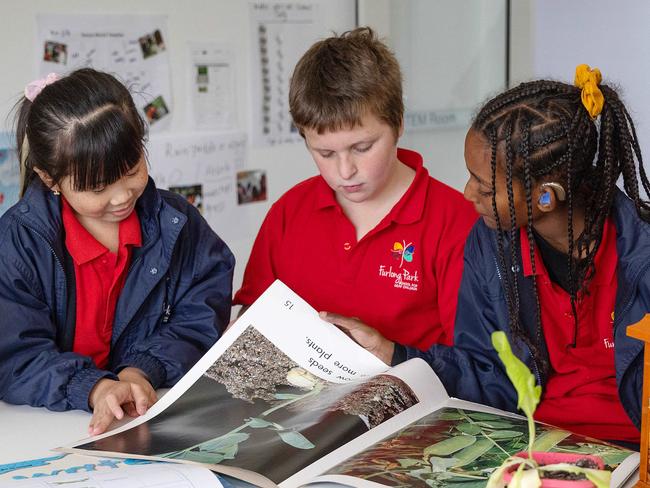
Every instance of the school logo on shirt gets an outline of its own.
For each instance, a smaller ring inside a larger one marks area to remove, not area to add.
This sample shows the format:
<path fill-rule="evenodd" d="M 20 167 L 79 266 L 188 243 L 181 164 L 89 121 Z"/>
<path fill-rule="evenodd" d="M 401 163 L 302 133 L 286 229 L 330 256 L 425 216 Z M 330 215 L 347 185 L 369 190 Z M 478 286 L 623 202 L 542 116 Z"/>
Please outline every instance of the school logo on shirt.
<path fill-rule="evenodd" d="M 409 263 L 413 262 L 415 250 L 415 246 L 410 242 L 403 241 L 401 242 L 394 242 L 391 254 L 394 259 L 399 261 L 399 267 L 391 265 L 386 266 L 382 264 L 379 266 L 378 275 L 383 278 L 392 280 L 395 288 L 413 291 L 418 291 L 419 278 L 417 269 L 413 273 L 404 267 L 405 262 Z"/>
<path fill-rule="evenodd" d="M 394 242 L 392 252 L 394 258 L 400 261 L 400 268 L 402 268 L 404 261 L 411 262 L 413 261 L 413 255 L 415 251 L 415 246 L 411 243 L 406 244 L 406 240 L 401 242 Z"/>

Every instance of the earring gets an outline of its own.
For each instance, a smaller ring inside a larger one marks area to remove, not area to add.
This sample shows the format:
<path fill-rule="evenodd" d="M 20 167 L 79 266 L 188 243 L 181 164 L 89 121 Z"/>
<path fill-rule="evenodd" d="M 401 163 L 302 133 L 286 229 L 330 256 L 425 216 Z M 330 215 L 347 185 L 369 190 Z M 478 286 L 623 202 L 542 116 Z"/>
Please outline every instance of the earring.
<path fill-rule="evenodd" d="M 58 196 L 61 194 L 60 191 L 56 190 L 52 190 L 53 195 Z"/>
<path fill-rule="evenodd" d="M 551 188 L 554 190 L 556 197 L 559 201 L 564 201 L 566 198 L 566 191 L 560 183 L 554 182 L 547 182 L 540 185 L 540 188 L 544 189 L 545 188 Z M 548 197 L 549 199 L 548 204 L 550 204 L 550 194 Z M 549 192 L 544 192 L 547 193 Z M 541 201 L 541 196 L 540 199 Z"/>

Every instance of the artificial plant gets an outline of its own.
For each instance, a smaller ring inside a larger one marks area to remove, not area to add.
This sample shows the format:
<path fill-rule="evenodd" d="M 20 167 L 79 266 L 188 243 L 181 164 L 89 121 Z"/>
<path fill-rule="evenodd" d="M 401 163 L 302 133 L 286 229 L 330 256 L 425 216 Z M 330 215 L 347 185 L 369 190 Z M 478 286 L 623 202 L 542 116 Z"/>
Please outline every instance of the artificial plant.
<path fill-rule="evenodd" d="M 508 488 L 532 488 L 541 486 L 544 473 L 561 471 L 574 474 L 582 474 L 598 488 L 608 488 L 610 484 L 611 472 L 597 469 L 581 467 L 567 463 L 541 465 L 534 460 L 532 450 L 535 437 L 535 424 L 533 416 L 541 397 L 542 390 L 541 386 L 536 384 L 535 376 L 529 369 L 512 351 L 506 335 L 503 331 L 495 331 L 491 335 L 492 344 L 505 367 L 507 375 L 518 393 L 518 408 L 523 411 L 527 418 L 529 435 L 528 446 L 528 457 L 512 456 L 506 459 L 501 466 L 493 472 L 487 484 L 487 488 L 500 488 L 507 484 L 503 478 L 507 471 L 517 465 L 516 470 L 508 484 Z"/>

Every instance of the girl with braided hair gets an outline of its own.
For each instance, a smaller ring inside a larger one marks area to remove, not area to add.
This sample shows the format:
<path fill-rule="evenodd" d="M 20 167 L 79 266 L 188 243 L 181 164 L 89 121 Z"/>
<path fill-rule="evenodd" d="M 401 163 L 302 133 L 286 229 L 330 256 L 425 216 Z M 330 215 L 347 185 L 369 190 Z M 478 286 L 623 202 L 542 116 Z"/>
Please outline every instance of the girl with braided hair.
<path fill-rule="evenodd" d="M 518 397 L 489 341 L 492 332 L 503 329 L 515 345 L 515 351 L 536 374 L 545 392 L 535 418 L 587 435 L 622 442 L 639 443 L 643 343 L 626 336 L 626 327 L 650 312 L 650 205 L 640 197 L 639 180 L 647 196 L 650 192 L 650 184 L 644 170 L 639 145 L 630 115 L 614 89 L 601 83 L 600 71 L 581 64 L 576 71 L 576 86 L 545 80 L 524 83 L 501 94 L 483 105 L 466 136 L 465 157 L 470 176 L 464 194 L 483 218 L 474 226 L 465 246 L 465 263 L 456 316 L 454 347 L 434 345 L 425 353 L 390 342 L 352 321 L 340 324 L 359 342 L 388 363 L 419 356 L 428 361 L 444 383 L 450 395 L 515 411 Z M 624 192 L 616 186 L 622 175 Z"/>

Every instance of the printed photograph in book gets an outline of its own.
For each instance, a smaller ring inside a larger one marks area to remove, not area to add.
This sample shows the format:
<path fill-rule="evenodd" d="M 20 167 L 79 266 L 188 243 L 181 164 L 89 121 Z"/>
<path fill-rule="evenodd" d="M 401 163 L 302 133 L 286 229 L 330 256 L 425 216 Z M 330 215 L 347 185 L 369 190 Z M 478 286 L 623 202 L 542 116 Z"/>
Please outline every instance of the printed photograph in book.
<path fill-rule="evenodd" d="M 513 418 L 500 415 L 457 408 L 444 408 L 428 415 L 368 448 L 332 469 L 326 474 L 352 476 L 387 486 L 431 487 L 450 486 L 457 488 L 485 487 L 491 472 L 510 456 L 527 449 L 528 429 L 526 419 Z M 606 468 L 612 471 L 633 452 L 598 440 L 577 435 L 551 426 L 536 424 L 537 431 L 533 450 L 596 455 L 602 458 Z"/>
<path fill-rule="evenodd" d="M 254 471 L 276 483 L 280 483 L 320 458 L 417 403 L 418 399 L 409 386 L 397 377 L 385 374 L 375 376 L 363 383 L 337 384 L 318 378 L 299 366 L 253 327 L 249 326 L 223 354 L 172 405 L 150 420 L 123 432 L 76 447 L 88 450 L 117 452 L 231 466 Z"/>

